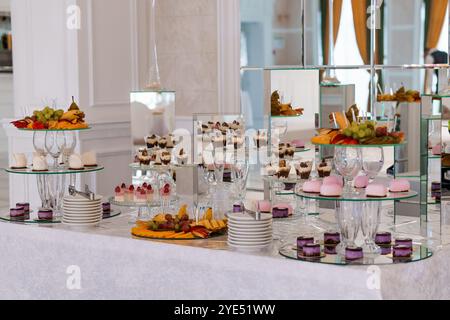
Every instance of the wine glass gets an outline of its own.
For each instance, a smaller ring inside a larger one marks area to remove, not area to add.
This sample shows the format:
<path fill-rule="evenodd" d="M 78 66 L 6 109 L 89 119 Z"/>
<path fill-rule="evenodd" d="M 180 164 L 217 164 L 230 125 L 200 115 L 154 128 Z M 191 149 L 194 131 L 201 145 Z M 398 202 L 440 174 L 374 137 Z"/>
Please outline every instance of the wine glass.
<path fill-rule="evenodd" d="M 246 191 L 246 188 L 249 170 L 249 162 L 246 160 L 242 161 L 236 161 L 232 166 L 232 181 L 233 181 L 237 197 L 239 201 L 239 203 L 243 208 Z"/>
<path fill-rule="evenodd" d="M 348 195 L 352 194 L 353 189 L 352 184 L 353 179 L 358 175 L 362 168 L 362 156 L 361 149 L 357 148 L 347 147 L 341 147 L 339 148 L 335 148 L 335 162 L 336 170 L 344 177 L 345 183 L 345 187 L 344 192 Z"/>
<path fill-rule="evenodd" d="M 42 131 L 34 131 L 33 136 L 33 145 L 36 153 L 37 153 L 41 156 L 46 157 L 48 153 L 46 149 L 45 143 L 46 139 L 46 132 Z"/>
<path fill-rule="evenodd" d="M 344 255 L 346 246 L 347 247 L 355 246 L 355 240 L 359 231 L 361 224 L 362 202 L 342 201 L 336 201 L 336 216 L 341 236 L 341 242 L 338 246 L 337 250 L 340 254 Z"/>
<path fill-rule="evenodd" d="M 271 125 L 272 132 L 272 136 L 275 136 L 280 138 L 281 139 L 287 133 L 288 125 L 287 120 L 277 119 L 272 122 L 272 127 Z"/>
<path fill-rule="evenodd" d="M 374 148 L 364 148 L 362 151 L 362 168 L 365 174 L 372 180 L 379 174 L 384 165 L 384 149 L 381 147 Z"/>
<path fill-rule="evenodd" d="M 366 253 L 371 254 L 380 254 L 381 250 L 379 246 L 375 243 L 375 238 L 378 228 L 380 224 L 381 206 L 381 202 L 375 201 L 369 201 L 364 203 L 364 210 L 361 211 L 361 230 L 364 237 L 364 243 L 363 248 Z"/>
<path fill-rule="evenodd" d="M 63 132 L 61 131 L 55 131 L 51 132 L 46 132 L 45 137 L 45 148 L 49 154 L 53 157 L 54 163 L 54 168 L 58 168 L 58 160 L 65 146 L 65 137 Z"/>
<path fill-rule="evenodd" d="M 77 143 L 76 134 L 75 132 L 66 132 L 65 134 L 64 132 L 65 145 L 62 152 L 63 156 L 63 163 L 67 165 L 69 157 L 73 154 L 73 153 Z"/>

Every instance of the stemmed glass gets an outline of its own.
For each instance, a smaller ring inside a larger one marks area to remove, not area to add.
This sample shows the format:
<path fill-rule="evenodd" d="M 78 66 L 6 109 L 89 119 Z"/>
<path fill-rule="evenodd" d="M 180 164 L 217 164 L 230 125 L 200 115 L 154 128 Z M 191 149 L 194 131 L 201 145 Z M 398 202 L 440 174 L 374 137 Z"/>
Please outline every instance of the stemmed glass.
<path fill-rule="evenodd" d="M 346 247 L 351 246 L 355 246 L 355 240 L 359 231 L 361 224 L 361 220 L 362 202 L 341 201 L 343 202 L 336 201 L 336 216 L 342 239 L 340 244 L 337 249 L 340 254 L 344 254 Z"/>
<path fill-rule="evenodd" d="M 65 133 L 64 134 L 65 144 L 62 151 L 63 155 L 63 162 L 66 166 L 68 164 L 68 160 L 69 158 L 72 154 L 73 153 L 77 143 L 76 134 L 75 132 L 67 132 Z"/>
<path fill-rule="evenodd" d="M 363 247 L 364 251 L 370 254 L 380 254 L 381 250 L 379 246 L 375 244 L 375 237 L 380 223 L 381 207 L 381 202 L 375 201 L 369 201 L 364 203 L 364 207 L 362 211 L 361 224 L 361 230 L 364 237 L 364 243 Z"/>
<path fill-rule="evenodd" d="M 283 138 L 287 132 L 288 126 L 287 120 L 278 119 L 273 121 L 272 120 L 272 124 L 271 128 L 272 132 L 272 137 L 279 137 L 281 141 L 282 136 Z"/>
<path fill-rule="evenodd" d="M 364 148 L 362 151 L 362 168 L 365 174 L 372 180 L 378 175 L 383 167 L 384 163 L 384 149 L 381 147 L 377 147 L 375 148 Z"/>
<path fill-rule="evenodd" d="M 357 148 L 348 147 L 342 147 L 338 148 L 335 148 L 335 162 L 336 170 L 344 177 L 345 183 L 345 187 L 344 192 L 347 196 L 353 194 L 352 182 L 354 178 L 358 175 L 362 168 L 362 156 L 361 149 Z"/>
<path fill-rule="evenodd" d="M 41 156 L 46 157 L 48 153 L 46 149 L 45 143 L 46 139 L 46 132 L 42 131 L 34 131 L 33 134 L 33 145 L 36 153 L 37 153 Z"/>
<path fill-rule="evenodd" d="M 46 132 L 45 137 L 45 148 L 49 154 L 53 157 L 54 163 L 54 168 L 57 169 L 58 167 L 58 160 L 60 156 L 62 151 L 65 147 L 66 140 L 65 139 L 64 133 L 61 131 L 56 131 L 52 132 Z"/>
<path fill-rule="evenodd" d="M 242 208 L 244 207 L 244 202 L 246 191 L 246 187 L 249 170 L 249 162 L 246 160 L 241 160 L 235 162 L 232 166 L 232 180 L 234 184 L 235 189 L 238 200 Z"/>

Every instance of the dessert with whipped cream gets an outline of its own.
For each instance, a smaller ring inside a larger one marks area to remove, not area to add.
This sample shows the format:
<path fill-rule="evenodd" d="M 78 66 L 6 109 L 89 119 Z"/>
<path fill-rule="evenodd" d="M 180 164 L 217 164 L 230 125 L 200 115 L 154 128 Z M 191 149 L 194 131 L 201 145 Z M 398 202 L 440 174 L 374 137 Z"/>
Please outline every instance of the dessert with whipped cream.
<path fill-rule="evenodd" d="M 148 153 L 148 150 L 145 148 L 141 148 L 138 150 L 138 154 L 137 156 L 138 160 L 141 165 L 149 165 L 151 161 L 151 157 Z"/>
<path fill-rule="evenodd" d="M 407 179 L 396 179 L 392 180 L 389 186 L 389 191 L 393 193 L 398 193 L 409 192 L 411 188 L 410 183 Z"/>
<path fill-rule="evenodd" d="M 354 187 L 360 189 L 366 188 L 369 184 L 369 180 L 368 176 L 364 175 L 360 175 L 356 177 L 354 181 Z"/>
<path fill-rule="evenodd" d="M 302 189 L 304 193 L 319 194 L 322 184 L 322 182 L 318 180 L 310 180 L 312 181 L 307 181 L 303 184 Z"/>
<path fill-rule="evenodd" d="M 147 146 L 147 148 L 153 148 L 157 147 L 158 143 L 159 136 L 158 138 L 156 135 L 154 135 L 154 134 L 149 137 L 148 136 L 146 140 Z"/>
<path fill-rule="evenodd" d="M 32 168 L 33 166 L 33 171 L 38 172 L 43 172 L 48 171 L 48 165 L 47 161 L 45 157 L 39 155 L 35 155 L 34 157 L 33 155 Z"/>
<path fill-rule="evenodd" d="M 277 174 L 276 174 L 279 179 L 288 179 L 288 178 L 290 174 L 291 168 L 287 163 L 285 160 L 280 160 L 279 164 L 279 168 Z"/>
<path fill-rule="evenodd" d="M 97 156 L 95 152 L 94 151 L 90 151 L 82 154 L 82 160 L 84 167 L 96 167 L 97 165 Z"/>
<path fill-rule="evenodd" d="M 318 173 L 321 178 L 330 176 L 332 168 L 331 169 L 331 165 L 326 162 L 324 158 L 320 164 L 319 164 L 317 169 Z"/>
<path fill-rule="evenodd" d="M 82 170 L 84 169 L 84 165 L 80 155 L 76 154 L 72 154 L 69 158 L 69 170 Z"/>
<path fill-rule="evenodd" d="M 376 198 L 383 198 L 387 197 L 387 188 L 383 184 L 379 184 L 373 183 L 374 184 L 369 184 L 366 188 L 366 195 L 367 197 Z"/>
<path fill-rule="evenodd" d="M 301 162 L 295 165 L 295 167 L 297 175 L 298 176 L 302 179 L 305 180 L 309 179 L 312 169 L 312 161 L 301 161 Z"/>
<path fill-rule="evenodd" d="M 181 149 L 179 153 L 176 158 L 179 165 L 186 165 L 188 161 L 188 156 L 184 151 L 184 149 Z"/>
<path fill-rule="evenodd" d="M 27 167 L 27 158 L 25 154 L 23 153 L 16 153 L 14 154 L 13 155 L 14 165 L 10 167 L 12 168 L 10 169 L 26 169 Z"/>
<path fill-rule="evenodd" d="M 171 153 L 167 151 L 162 151 L 161 156 L 161 160 L 162 164 L 167 165 L 169 165 L 171 162 Z"/>
<path fill-rule="evenodd" d="M 323 184 L 322 185 L 320 189 L 320 195 L 326 197 L 338 197 L 342 196 L 343 191 L 343 187 L 339 185 L 335 184 L 331 184 L 327 185 Z"/>

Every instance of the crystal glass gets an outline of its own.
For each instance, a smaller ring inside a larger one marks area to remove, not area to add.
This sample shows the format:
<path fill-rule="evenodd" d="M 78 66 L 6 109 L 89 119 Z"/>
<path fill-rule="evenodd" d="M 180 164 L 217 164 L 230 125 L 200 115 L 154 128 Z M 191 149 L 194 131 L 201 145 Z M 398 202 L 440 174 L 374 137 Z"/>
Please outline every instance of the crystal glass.
<path fill-rule="evenodd" d="M 345 187 L 344 191 L 346 194 L 350 194 L 353 192 L 352 183 L 353 179 L 358 175 L 362 168 L 362 154 L 360 148 L 355 148 L 350 147 L 346 148 L 335 148 L 335 156 L 334 158 L 336 170 L 344 177 L 345 183 Z"/>
<path fill-rule="evenodd" d="M 381 146 L 376 148 L 364 148 L 360 151 L 362 151 L 362 168 L 365 174 L 372 180 L 378 175 L 383 167 L 384 163 L 384 150 Z"/>
<path fill-rule="evenodd" d="M 45 137 L 45 148 L 48 153 L 53 157 L 54 161 L 54 168 L 58 168 L 58 159 L 61 155 L 62 151 L 65 147 L 65 142 L 66 144 L 64 133 L 63 131 L 56 131 L 54 132 L 46 132 Z"/>
<path fill-rule="evenodd" d="M 63 158 L 63 162 L 66 166 L 68 164 L 68 160 L 71 155 L 72 155 L 77 144 L 77 139 L 76 132 L 72 131 L 67 131 L 69 132 L 64 132 L 64 134 L 65 144 L 62 152 Z"/>
<path fill-rule="evenodd" d="M 272 121 L 271 129 L 272 131 L 272 135 L 273 137 L 277 136 L 281 139 L 287 132 L 288 126 L 287 120 L 279 119 L 277 119 Z"/>
<path fill-rule="evenodd" d="M 235 161 L 237 162 L 232 165 L 232 180 L 234 184 L 235 192 L 240 204 L 243 205 L 246 193 L 246 188 L 249 170 L 249 165 L 248 161 L 244 160 L 245 161 Z"/>
<path fill-rule="evenodd" d="M 364 202 L 363 207 L 361 219 L 361 230 L 364 237 L 364 243 L 363 248 L 365 253 L 372 254 L 380 254 L 381 252 L 380 248 L 375 242 L 375 238 L 380 222 L 381 202 Z"/>
<path fill-rule="evenodd" d="M 44 157 L 46 157 L 48 153 L 46 149 L 45 143 L 46 139 L 46 135 L 47 133 L 43 131 L 34 131 L 33 134 L 33 144 L 35 151 L 35 152 Z"/>
<path fill-rule="evenodd" d="M 346 246 L 355 246 L 355 240 L 359 231 L 361 224 L 361 214 L 363 203 L 361 202 L 336 201 L 336 220 L 337 220 L 341 235 L 341 243 L 338 247 L 338 253 L 344 254 Z"/>

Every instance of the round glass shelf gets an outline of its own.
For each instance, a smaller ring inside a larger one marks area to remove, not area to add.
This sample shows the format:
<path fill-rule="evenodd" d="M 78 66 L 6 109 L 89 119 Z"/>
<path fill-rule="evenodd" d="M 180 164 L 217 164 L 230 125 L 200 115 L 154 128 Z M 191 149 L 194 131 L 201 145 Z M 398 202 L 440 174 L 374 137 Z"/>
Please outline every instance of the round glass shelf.
<path fill-rule="evenodd" d="M 292 184 L 296 184 L 307 180 L 304 180 L 298 177 L 279 178 L 275 176 L 268 176 L 264 175 L 266 176 L 262 176 L 263 180 L 272 183 L 277 183 Z"/>
<path fill-rule="evenodd" d="M 90 127 L 86 127 L 88 128 L 83 128 L 65 129 L 42 129 L 36 130 L 37 129 L 20 128 L 16 128 L 21 131 L 36 132 L 57 132 L 76 131 L 84 131 L 89 130 L 92 128 Z"/>
<path fill-rule="evenodd" d="M 276 116 L 274 115 L 269 116 L 274 119 L 290 118 L 298 118 L 304 116 L 302 115 L 278 115 Z"/>
<path fill-rule="evenodd" d="M 312 150 L 309 148 L 296 148 L 295 151 L 295 153 L 299 153 L 308 152 Z"/>
<path fill-rule="evenodd" d="M 151 202 L 143 202 L 117 201 L 116 202 L 115 197 L 110 197 L 108 200 L 111 204 L 112 205 L 120 207 L 137 208 L 152 208 L 161 207 L 162 205 L 162 200 L 155 200 Z M 168 202 L 170 206 L 174 205 L 179 200 L 178 196 L 171 196 Z"/>
<path fill-rule="evenodd" d="M 192 168 L 198 166 L 194 164 L 179 165 L 179 164 L 159 165 L 142 165 L 138 163 L 133 163 L 129 165 L 131 169 L 138 170 L 144 170 L 162 172 L 166 172 L 170 170 L 172 170 L 184 168 Z"/>
<path fill-rule="evenodd" d="M 363 145 L 359 144 L 357 145 L 353 145 L 333 144 L 321 144 L 311 143 L 316 146 L 328 147 L 347 148 L 368 148 L 387 147 L 399 147 L 407 145 L 408 142 L 402 142 L 404 143 L 396 144 L 379 144 Z"/>
<path fill-rule="evenodd" d="M 7 222 L 15 223 L 30 224 L 57 224 L 61 223 L 61 221 L 62 217 L 56 217 L 51 220 L 40 220 L 38 217 L 37 213 L 35 213 L 31 212 L 29 216 L 23 219 L 13 218 L 10 217 L 9 213 L 5 214 L 0 214 L 0 221 Z M 103 216 L 103 220 L 104 220 L 119 216 L 122 212 L 119 210 L 112 210 L 108 213 L 104 213 Z"/>
<path fill-rule="evenodd" d="M 338 265 L 387 265 L 416 262 L 430 258 L 433 254 L 431 250 L 424 246 L 420 245 L 413 245 L 413 255 L 409 258 L 394 258 L 390 252 L 386 255 L 371 256 L 367 256 L 362 259 L 354 261 L 349 261 L 337 254 L 325 254 L 323 245 L 321 245 L 321 249 L 322 253 L 321 257 L 315 258 L 307 258 L 299 255 L 296 245 L 288 244 L 280 248 L 279 254 L 289 259 L 297 260 L 307 262 L 327 264 Z"/>
<path fill-rule="evenodd" d="M 419 195 L 414 191 L 405 192 L 401 193 L 392 193 L 388 192 L 387 196 L 383 198 L 367 197 L 364 190 L 359 190 L 359 194 L 355 193 L 347 196 L 346 195 L 339 197 L 325 197 L 318 194 L 314 194 L 302 192 L 297 192 L 295 196 L 301 197 L 307 199 L 318 200 L 337 201 L 360 202 L 372 202 L 389 201 L 404 200 L 413 198 Z M 355 192 L 357 191 L 355 188 Z"/>
<path fill-rule="evenodd" d="M 84 169 L 80 170 L 71 170 L 67 168 L 61 168 L 55 169 L 51 168 L 50 167 L 48 171 L 35 171 L 31 168 L 22 169 L 18 169 L 4 168 L 4 171 L 11 174 L 30 175 L 57 175 L 78 174 L 96 172 L 104 170 L 104 166 L 97 166 L 95 167 L 85 167 Z"/>

